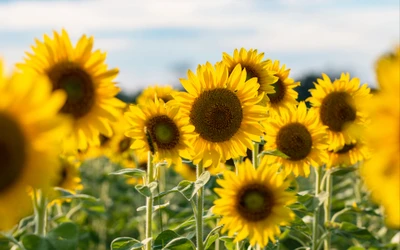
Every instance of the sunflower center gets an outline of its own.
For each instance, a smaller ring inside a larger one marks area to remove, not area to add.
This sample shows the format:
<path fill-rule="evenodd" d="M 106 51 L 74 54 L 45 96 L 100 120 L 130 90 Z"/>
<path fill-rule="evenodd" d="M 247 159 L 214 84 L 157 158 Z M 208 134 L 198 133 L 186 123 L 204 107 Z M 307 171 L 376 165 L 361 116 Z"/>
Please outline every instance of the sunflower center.
<path fill-rule="evenodd" d="M 286 93 L 286 89 L 284 84 L 283 83 L 280 78 L 279 78 L 277 82 L 271 85 L 274 87 L 275 93 L 269 94 L 266 95 L 269 97 L 271 103 L 274 104 L 280 103 L 284 98 Z"/>
<path fill-rule="evenodd" d="M 102 134 L 100 134 L 99 137 L 100 142 L 100 146 L 103 146 L 107 144 L 110 140 L 110 138 Z"/>
<path fill-rule="evenodd" d="M 354 148 L 355 148 L 356 144 L 345 144 L 345 146 L 341 149 L 336 152 L 336 154 L 345 154 L 347 153 Z"/>
<path fill-rule="evenodd" d="M 298 123 L 291 123 L 284 126 L 279 130 L 276 141 L 277 146 L 279 150 L 288 156 L 290 160 L 294 161 L 301 160 L 307 157 L 311 151 L 312 145 L 312 138 L 310 133 L 306 127 L 302 124 Z"/>
<path fill-rule="evenodd" d="M 79 118 L 87 114 L 91 109 L 95 102 L 95 91 L 94 84 L 90 75 L 84 70 L 80 66 L 73 63 L 68 62 L 66 63 L 60 63 L 55 65 L 48 73 L 48 75 L 51 81 L 53 86 L 53 90 L 61 89 L 65 90 L 67 94 L 67 98 L 66 102 L 62 108 L 61 112 L 73 115 L 75 118 Z"/>
<path fill-rule="evenodd" d="M 10 187 L 19 178 L 22 173 L 25 166 L 26 160 L 26 156 L 25 139 L 24 135 L 19 126 L 15 121 L 7 116 L 0 113 L 0 193 Z"/>
<path fill-rule="evenodd" d="M 234 92 L 224 88 L 215 89 L 204 91 L 194 102 L 190 114 L 190 121 L 195 126 L 195 130 L 205 140 L 213 142 L 221 142 L 229 140 L 233 137 L 240 128 L 243 117 L 243 112 L 240 100 Z"/>
<path fill-rule="evenodd" d="M 345 92 L 334 92 L 329 94 L 323 99 L 320 110 L 320 114 L 321 120 L 323 124 L 328 126 L 330 130 L 337 132 L 342 131 L 346 123 L 354 121 L 356 118 L 356 111 L 353 107 L 349 102 L 351 98 L 349 94 Z"/>
<path fill-rule="evenodd" d="M 119 142 L 118 149 L 120 153 L 122 153 L 129 149 L 131 144 L 131 139 L 129 137 L 125 137 Z"/>
<path fill-rule="evenodd" d="M 149 119 L 146 124 L 147 129 L 149 132 L 153 143 L 155 143 L 158 149 L 172 149 L 179 143 L 180 135 L 178 127 L 172 119 L 166 115 L 159 115 L 161 116 L 156 116 Z"/>
<path fill-rule="evenodd" d="M 238 200 L 237 208 L 240 215 L 247 220 L 252 221 L 259 221 L 264 219 L 268 217 L 272 211 L 273 203 L 273 198 L 272 194 L 268 189 L 268 188 L 261 184 L 253 184 L 246 186 L 238 192 L 237 200 Z"/>

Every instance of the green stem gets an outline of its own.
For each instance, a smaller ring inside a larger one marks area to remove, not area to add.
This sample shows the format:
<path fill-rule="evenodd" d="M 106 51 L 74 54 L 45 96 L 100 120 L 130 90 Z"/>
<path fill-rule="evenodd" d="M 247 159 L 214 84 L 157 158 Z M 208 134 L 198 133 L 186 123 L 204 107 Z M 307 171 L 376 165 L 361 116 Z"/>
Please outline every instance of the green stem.
<path fill-rule="evenodd" d="M 318 234 L 318 228 L 320 213 L 319 203 L 317 197 L 319 196 L 321 189 L 320 185 L 321 181 L 322 167 L 317 167 L 319 168 L 314 168 L 315 172 L 315 202 L 314 207 L 315 206 L 314 210 L 314 214 L 312 232 L 312 250 L 317 250 Z"/>
<path fill-rule="evenodd" d="M 204 250 L 203 239 L 203 213 L 204 207 L 203 209 L 204 203 L 204 186 L 203 186 L 198 190 L 197 195 L 197 215 L 195 219 L 196 219 L 196 232 L 197 250 Z M 196 170 L 196 174 L 197 178 L 198 179 L 204 171 L 204 167 L 201 161 L 197 166 Z"/>
<path fill-rule="evenodd" d="M 42 191 L 37 190 L 34 192 L 38 192 L 35 197 L 39 200 L 35 202 L 37 203 L 36 211 L 36 226 L 35 233 L 40 236 L 45 236 L 46 232 L 47 220 L 47 199 L 46 194 Z"/>
<path fill-rule="evenodd" d="M 153 194 L 151 194 L 150 197 L 146 197 L 146 239 L 152 238 L 152 223 L 153 203 Z M 148 154 L 147 165 L 147 185 L 154 181 L 154 174 L 153 157 L 151 152 L 149 150 Z M 146 244 L 146 250 L 151 250 L 152 248 L 152 240 L 148 240 Z"/>
<path fill-rule="evenodd" d="M 253 165 L 255 169 L 257 169 L 259 164 L 258 158 L 259 152 L 259 144 L 257 142 L 253 142 L 252 160 Z"/>
<path fill-rule="evenodd" d="M 362 185 L 360 178 L 359 179 L 357 175 L 355 175 L 355 181 L 354 190 L 356 203 L 360 203 L 362 199 L 361 191 Z M 362 227 L 362 218 L 360 213 L 357 213 L 356 216 L 356 224 L 358 227 Z"/>
<path fill-rule="evenodd" d="M 326 174 L 326 189 L 327 197 L 324 203 L 324 222 L 325 224 L 330 223 L 331 216 L 331 212 L 332 192 L 332 187 L 333 179 L 329 169 Z M 325 250 L 329 250 L 331 245 L 331 234 L 330 229 L 328 229 L 326 237 L 324 241 L 324 248 Z"/>

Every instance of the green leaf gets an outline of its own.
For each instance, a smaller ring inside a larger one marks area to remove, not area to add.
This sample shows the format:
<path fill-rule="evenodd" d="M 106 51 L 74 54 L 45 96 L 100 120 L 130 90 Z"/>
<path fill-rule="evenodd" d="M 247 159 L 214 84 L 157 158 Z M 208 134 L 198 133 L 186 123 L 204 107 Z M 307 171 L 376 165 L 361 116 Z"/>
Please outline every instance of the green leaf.
<path fill-rule="evenodd" d="M 99 199 L 95 197 L 89 195 L 83 194 L 78 194 L 74 193 L 69 190 L 58 187 L 56 187 L 53 189 L 61 193 L 61 195 L 56 197 L 55 199 L 60 200 L 72 199 L 76 199 L 92 201 L 99 201 Z"/>
<path fill-rule="evenodd" d="M 295 219 L 292 221 L 289 227 L 290 228 L 297 231 L 301 232 L 301 233 L 310 237 L 311 237 L 311 231 L 310 229 L 300 217 L 296 215 Z"/>
<path fill-rule="evenodd" d="M 160 209 L 162 209 L 168 207 L 170 203 L 168 202 L 166 203 L 154 206 L 153 207 L 153 213 L 159 210 Z"/>
<path fill-rule="evenodd" d="M 355 171 L 359 168 L 355 167 L 345 167 L 343 168 L 336 168 L 332 170 L 330 174 L 334 176 L 342 176 Z"/>
<path fill-rule="evenodd" d="M 190 249 L 195 250 L 196 248 L 192 241 L 191 241 L 187 238 L 183 237 L 179 237 L 172 240 L 163 248 L 166 250 L 166 249 L 171 250 L 188 250 Z"/>
<path fill-rule="evenodd" d="M 199 189 L 205 185 L 206 185 L 210 178 L 210 172 L 206 171 L 205 170 L 197 179 L 194 184 L 194 189 L 192 194 L 191 197 L 192 198 L 194 197 Z"/>
<path fill-rule="evenodd" d="M 338 229 L 338 233 L 346 237 L 350 238 L 354 238 L 365 241 L 377 241 L 377 240 L 368 230 L 364 228 L 360 228 L 353 224 L 348 222 L 343 222 L 340 224 L 340 228 Z"/>
<path fill-rule="evenodd" d="M 79 235 L 79 230 L 76 224 L 75 224 L 71 222 L 67 222 L 60 225 L 56 228 L 52 230 L 47 234 L 47 238 L 50 243 L 58 250 L 71 250 L 76 249 L 78 245 Z"/>
<path fill-rule="evenodd" d="M 353 246 L 349 248 L 347 249 L 349 250 L 365 250 L 365 248 L 357 246 Z"/>
<path fill-rule="evenodd" d="M 185 180 L 184 180 L 180 182 L 176 188 L 188 201 L 190 201 L 194 192 L 195 185 L 194 182 L 189 181 Z"/>
<path fill-rule="evenodd" d="M 146 176 L 146 171 L 139 169 L 127 168 L 125 168 L 111 173 L 108 175 L 124 175 L 132 177 L 142 177 Z"/>
<path fill-rule="evenodd" d="M 136 190 L 141 194 L 146 197 L 151 197 L 152 193 L 156 190 L 158 184 L 156 183 L 158 182 L 152 182 L 147 185 L 142 185 L 140 184 L 135 186 Z"/>
<path fill-rule="evenodd" d="M 227 250 L 234 250 L 236 247 L 234 242 L 234 238 L 233 237 L 223 236 L 224 237 L 220 237 L 220 240 L 224 242 L 224 245 Z"/>
<path fill-rule="evenodd" d="M 134 250 L 141 249 L 143 246 L 143 244 L 139 241 L 133 238 L 127 237 L 121 237 L 114 239 L 111 243 L 111 250 Z"/>
<path fill-rule="evenodd" d="M 154 242 L 153 246 L 153 250 L 160 250 L 164 248 L 169 242 L 176 238 L 179 238 L 179 235 L 174 232 L 175 231 L 169 230 L 165 230 L 158 235 Z"/>
<path fill-rule="evenodd" d="M 267 150 L 269 151 L 264 151 L 260 153 L 261 157 L 263 155 L 270 155 L 277 156 L 282 158 L 287 159 L 290 157 L 288 156 L 282 152 L 278 150 Z"/>
<path fill-rule="evenodd" d="M 211 230 L 209 234 L 207 236 L 203 244 L 205 247 L 206 245 L 205 249 L 208 249 L 219 236 L 218 231 L 219 233 L 219 230 L 224 226 L 221 226 L 223 225 L 219 226 Z M 215 237 L 216 236 L 218 237 Z"/>
<path fill-rule="evenodd" d="M 27 234 L 22 237 L 21 241 L 26 250 L 55 250 L 51 244 L 46 240 L 48 239 L 32 234 Z"/>

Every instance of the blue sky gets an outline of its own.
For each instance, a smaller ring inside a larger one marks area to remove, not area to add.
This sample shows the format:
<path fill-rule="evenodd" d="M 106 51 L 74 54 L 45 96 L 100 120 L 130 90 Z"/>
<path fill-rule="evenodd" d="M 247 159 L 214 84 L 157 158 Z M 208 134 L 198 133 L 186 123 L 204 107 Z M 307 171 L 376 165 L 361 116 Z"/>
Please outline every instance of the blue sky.
<path fill-rule="evenodd" d="M 24 57 L 24 52 L 29 50 L 35 38 L 42 38 L 43 34 L 66 28 L 74 42 L 84 33 L 95 36 L 95 47 L 108 52 L 107 64 L 111 67 L 118 67 L 121 73 L 118 80 L 122 89 L 133 92 L 151 84 L 164 84 L 179 85 L 178 78 L 186 76 L 184 72 L 208 61 L 213 62 L 221 60 L 222 52 L 232 53 L 235 48 L 255 48 L 265 53 L 266 57 L 275 60 L 280 60 L 292 69 L 292 77 L 297 78 L 311 72 L 315 73 L 348 71 L 365 82 L 374 85 L 375 79 L 373 68 L 377 56 L 399 44 L 399 1 L 379 0 L 246 0 L 207 0 L 191 1 L 179 0 L 157 1 L 153 0 L 141 1 L 132 0 L 96 1 L 0 1 L 0 56 L 5 59 L 9 69 Z"/>

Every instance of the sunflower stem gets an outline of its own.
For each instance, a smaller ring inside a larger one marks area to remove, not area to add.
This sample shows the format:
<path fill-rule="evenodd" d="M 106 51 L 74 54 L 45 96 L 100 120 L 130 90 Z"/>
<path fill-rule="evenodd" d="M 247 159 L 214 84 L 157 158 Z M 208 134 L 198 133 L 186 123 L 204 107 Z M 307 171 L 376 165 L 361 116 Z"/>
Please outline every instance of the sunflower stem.
<path fill-rule="evenodd" d="M 41 236 L 45 236 L 46 232 L 47 220 L 47 198 L 44 192 L 39 190 L 34 191 L 37 192 L 36 197 L 38 199 L 36 202 L 37 205 L 36 210 L 36 218 L 35 216 L 36 221 L 35 226 L 36 226 L 35 231 L 36 234 Z"/>
<path fill-rule="evenodd" d="M 152 223 L 153 203 L 153 195 L 151 192 L 150 197 L 146 197 L 146 239 L 148 239 L 152 238 Z M 153 156 L 151 152 L 149 150 L 148 154 L 147 165 L 147 185 L 154 181 L 154 175 Z M 148 240 L 146 244 L 146 250 L 151 250 L 152 248 L 152 240 Z"/>
<path fill-rule="evenodd" d="M 362 199 L 361 188 L 362 188 L 362 184 L 360 178 L 359 179 L 357 175 L 355 175 L 355 181 L 354 190 L 356 203 L 360 203 Z M 358 227 L 362 227 L 362 220 L 361 215 L 362 214 L 358 213 L 356 215 L 356 224 Z"/>
<path fill-rule="evenodd" d="M 195 217 L 196 221 L 196 232 L 197 250 L 204 250 L 203 239 L 203 221 L 204 191 L 204 186 L 203 186 L 198 190 L 197 195 L 197 216 Z M 196 171 L 196 175 L 197 179 L 199 178 L 204 171 L 204 167 L 201 161 L 197 166 Z"/>
<path fill-rule="evenodd" d="M 257 169 L 259 164 L 258 158 L 259 152 L 259 144 L 257 142 L 253 142 L 252 160 L 253 165 L 255 169 Z"/>
<path fill-rule="evenodd" d="M 317 197 L 319 196 L 321 189 L 321 179 L 322 169 L 323 168 L 319 167 L 318 168 L 314 168 L 315 172 L 315 199 L 314 206 L 315 206 L 314 210 L 314 214 L 312 232 L 312 250 L 317 250 L 318 246 L 318 229 L 319 223 L 320 211 L 319 202 Z"/>
<path fill-rule="evenodd" d="M 332 193 L 332 189 L 333 179 L 330 171 L 329 169 L 326 173 L 326 189 L 327 197 L 324 203 L 324 221 L 325 225 L 329 223 L 331 218 L 331 211 Z M 328 229 L 326 237 L 324 241 L 324 248 L 325 250 L 329 250 L 331 246 L 331 234 L 330 229 Z"/>

